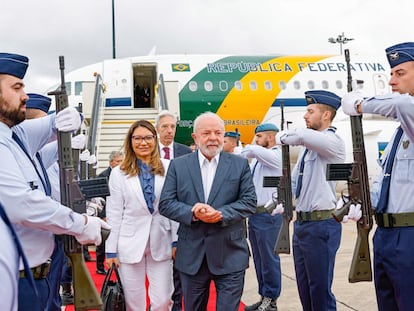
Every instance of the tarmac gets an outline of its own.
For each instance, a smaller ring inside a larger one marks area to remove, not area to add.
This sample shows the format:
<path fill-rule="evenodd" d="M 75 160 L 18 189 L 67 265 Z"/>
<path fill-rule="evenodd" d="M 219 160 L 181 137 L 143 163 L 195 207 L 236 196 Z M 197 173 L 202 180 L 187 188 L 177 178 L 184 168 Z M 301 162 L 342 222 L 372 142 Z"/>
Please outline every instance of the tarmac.
<path fill-rule="evenodd" d="M 351 310 L 356 311 L 373 311 L 378 310 L 376 302 L 375 290 L 373 281 L 369 282 L 348 283 L 348 275 L 352 258 L 357 237 L 356 223 L 351 221 L 342 225 L 342 237 L 340 246 L 336 256 L 336 260 L 334 274 L 334 280 L 332 290 L 336 298 L 338 311 L 347 311 Z M 278 311 L 291 311 L 302 310 L 297 288 L 293 260 L 292 251 L 291 254 L 281 254 L 282 286 L 281 294 L 277 301 Z M 242 302 L 247 305 L 257 302 L 260 298 L 257 291 L 257 282 L 252 257 L 249 268 L 246 272 L 245 286 L 242 298 Z M 372 252 L 372 236 L 375 231 L 375 224 L 370 233 L 370 237 L 369 241 L 372 261 L 373 257 Z M 290 238 L 292 238 L 292 230 L 293 220 L 290 225 Z"/>

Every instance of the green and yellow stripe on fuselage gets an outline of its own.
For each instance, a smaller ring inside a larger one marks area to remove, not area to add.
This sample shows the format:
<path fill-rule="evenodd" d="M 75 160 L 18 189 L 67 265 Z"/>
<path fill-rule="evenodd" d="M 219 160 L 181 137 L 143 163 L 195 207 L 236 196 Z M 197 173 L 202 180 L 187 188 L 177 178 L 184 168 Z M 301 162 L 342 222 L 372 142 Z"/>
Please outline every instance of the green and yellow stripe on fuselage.
<path fill-rule="evenodd" d="M 243 142 L 249 143 L 253 140 L 255 127 L 262 122 L 266 114 L 275 102 L 281 92 L 280 81 L 287 83 L 296 75 L 307 68 L 308 64 L 318 62 L 330 56 L 276 56 L 231 56 L 223 58 L 209 64 L 195 75 L 182 89 L 179 94 L 180 102 L 180 121 L 177 128 L 176 140 L 187 144 L 191 142 L 192 122 L 198 115 L 206 111 L 216 112 L 224 120 L 227 132 L 237 130 L 241 135 Z M 209 80 L 214 88 L 210 91 L 206 91 L 203 84 Z M 190 84 L 195 82 L 198 87 L 196 91 L 190 91 Z M 235 82 L 242 84 L 242 89 L 236 89 Z M 257 84 L 257 89 L 251 88 L 251 83 Z"/>

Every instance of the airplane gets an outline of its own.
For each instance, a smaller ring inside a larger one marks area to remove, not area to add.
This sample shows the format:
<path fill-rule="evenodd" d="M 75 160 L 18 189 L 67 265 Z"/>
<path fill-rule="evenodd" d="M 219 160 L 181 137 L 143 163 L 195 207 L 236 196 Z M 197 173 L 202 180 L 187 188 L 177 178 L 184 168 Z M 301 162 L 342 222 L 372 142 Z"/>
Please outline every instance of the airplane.
<path fill-rule="evenodd" d="M 264 122 L 270 122 L 280 125 L 280 105 L 283 101 L 285 120 L 290 121 L 290 128 L 298 128 L 306 126 L 303 117 L 306 111 L 305 91 L 313 89 L 324 89 L 341 96 L 347 92 L 347 75 L 345 59 L 342 55 L 271 55 L 253 56 L 231 55 L 153 55 L 105 60 L 65 74 L 69 102 L 73 105 L 82 101 L 87 118 L 91 107 L 92 97 L 96 98 L 96 90 L 94 86 L 100 76 L 102 93 L 100 97 L 102 109 L 100 128 L 96 152 L 100 165 L 106 165 L 109 152 L 115 148 L 121 148 L 124 137 L 130 124 L 140 118 L 155 120 L 156 113 L 165 108 L 176 114 L 178 118 L 176 141 L 189 145 L 192 143 L 191 133 L 194 119 L 202 112 L 211 111 L 216 113 L 224 120 L 226 131 L 238 131 L 241 135 L 241 143 L 246 144 L 254 143 L 254 127 Z M 382 95 L 392 91 L 388 85 L 389 66 L 386 57 L 351 55 L 351 71 L 353 78 L 364 81 L 361 91 L 364 96 Z M 392 120 L 372 115 L 364 115 L 364 134 L 370 182 L 379 172 L 380 168 L 377 162 L 398 123 Z M 339 109 L 333 125 L 338 128 L 338 132 L 346 141 L 347 163 L 352 161 L 352 142 L 349 118 Z M 150 85 L 150 103 L 145 107 L 140 106 L 137 93 L 134 88 L 145 83 Z M 291 160 L 295 162 L 299 148 L 291 148 Z"/>

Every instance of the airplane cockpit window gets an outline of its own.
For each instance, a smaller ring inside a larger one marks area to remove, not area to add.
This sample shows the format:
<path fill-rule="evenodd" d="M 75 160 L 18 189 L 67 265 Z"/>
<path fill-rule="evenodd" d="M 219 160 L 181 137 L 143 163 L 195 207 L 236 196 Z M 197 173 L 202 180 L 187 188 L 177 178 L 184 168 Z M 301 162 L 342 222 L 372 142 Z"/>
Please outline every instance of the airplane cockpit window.
<path fill-rule="evenodd" d="M 223 91 L 224 92 L 228 90 L 228 82 L 223 80 L 219 82 L 219 87 L 220 91 Z"/>
<path fill-rule="evenodd" d="M 242 85 L 241 81 L 235 81 L 234 84 L 235 89 L 239 91 L 243 90 L 242 89 Z"/>
<path fill-rule="evenodd" d="M 198 87 L 197 82 L 195 81 L 190 81 L 189 86 L 190 91 L 194 92 L 197 91 Z"/>
<path fill-rule="evenodd" d="M 310 80 L 307 82 L 308 88 L 309 89 L 311 90 L 315 88 L 315 84 L 314 81 Z"/>
<path fill-rule="evenodd" d="M 284 81 L 280 81 L 279 84 L 280 89 L 285 90 L 287 86 L 286 82 Z"/>
<path fill-rule="evenodd" d="M 81 95 L 83 90 L 83 81 L 75 81 L 75 95 Z"/>
<path fill-rule="evenodd" d="M 293 85 L 295 87 L 293 88 L 297 90 L 300 89 L 300 82 L 296 80 L 297 81 L 294 81 Z"/>
<path fill-rule="evenodd" d="M 266 81 L 265 80 L 264 85 L 265 90 L 270 91 L 272 88 L 272 82 L 270 81 Z"/>
<path fill-rule="evenodd" d="M 68 96 L 72 95 L 72 91 L 71 82 L 65 82 L 66 92 L 66 93 Z"/>
<path fill-rule="evenodd" d="M 209 92 L 213 90 L 213 83 L 210 81 L 205 81 L 204 83 L 204 87 L 205 91 Z"/>
<path fill-rule="evenodd" d="M 249 86 L 250 84 L 250 88 L 252 91 L 256 91 L 257 89 L 257 82 L 255 81 L 250 81 Z"/>
<path fill-rule="evenodd" d="M 329 84 L 327 80 L 323 80 L 322 83 L 322 88 L 324 89 L 328 89 L 329 88 Z"/>
<path fill-rule="evenodd" d="M 341 80 L 337 80 L 336 83 L 337 90 L 338 89 L 342 89 L 343 88 L 343 84 Z"/>

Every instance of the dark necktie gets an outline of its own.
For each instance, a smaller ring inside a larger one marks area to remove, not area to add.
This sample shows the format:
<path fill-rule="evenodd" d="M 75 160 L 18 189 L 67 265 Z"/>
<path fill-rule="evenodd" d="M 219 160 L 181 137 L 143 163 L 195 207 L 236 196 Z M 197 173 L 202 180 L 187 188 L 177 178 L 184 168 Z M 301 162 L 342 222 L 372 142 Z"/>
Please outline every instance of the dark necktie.
<path fill-rule="evenodd" d="M 304 172 L 305 157 L 308 152 L 308 149 L 305 149 L 305 150 L 302 157 L 300 164 L 299 170 L 299 174 L 298 179 L 296 191 L 296 200 L 299 196 L 301 191 L 302 186 L 303 170 Z"/>
<path fill-rule="evenodd" d="M 170 159 L 170 151 L 169 147 L 163 147 L 163 151 L 165 152 L 164 158 L 166 159 Z"/>
<path fill-rule="evenodd" d="M 13 131 L 12 136 L 12 137 L 24 152 L 31 162 L 35 169 L 38 176 L 42 183 L 44 189 L 47 196 L 51 196 L 51 187 L 49 179 L 42 161 L 39 154 L 37 152 L 36 156 L 38 159 L 44 176 L 44 180 L 42 177 L 34 161 L 31 157 L 20 138 Z"/>
<path fill-rule="evenodd" d="M 395 136 L 391 150 L 387 159 L 387 162 L 381 188 L 380 197 L 377 206 L 377 210 L 376 208 L 377 213 L 384 213 L 388 204 L 389 190 L 392 169 L 397 149 L 403 133 L 402 127 L 399 127 Z"/>
<path fill-rule="evenodd" d="M 33 275 L 30 268 L 25 255 L 23 251 L 23 249 L 16 233 L 6 213 L 2 204 L 0 204 L 0 216 L 9 229 L 14 242 L 16 246 L 19 257 L 20 259 L 21 257 L 24 266 L 24 270 L 27 278 L 28 278 L 29 282 L 36 294 L 37 296 L 37 291 L 35 285 Z"/>

